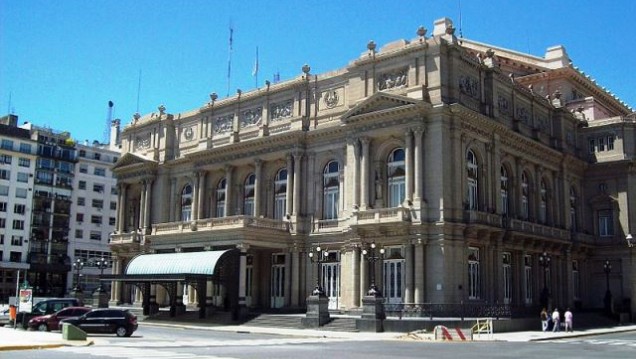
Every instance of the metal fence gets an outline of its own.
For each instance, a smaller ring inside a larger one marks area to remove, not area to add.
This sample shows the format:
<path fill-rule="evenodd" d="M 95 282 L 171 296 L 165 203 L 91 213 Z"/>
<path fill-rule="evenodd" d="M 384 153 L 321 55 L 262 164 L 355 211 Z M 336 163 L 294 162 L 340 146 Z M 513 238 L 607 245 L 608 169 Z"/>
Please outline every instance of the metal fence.
<path fill-rule="evenodd" d="M 486 317 L 495 318 L 508 318 L 512 317 L 512 310 L 510 305 L 502 304 L 466 303 L 445 304 L 425 303 L 400 303 L 398 304 L 384 304 L 385 314 L 391 317 L 405 318 L 405 317 L 437 319 L 446 318 L 482 318 Z"/>

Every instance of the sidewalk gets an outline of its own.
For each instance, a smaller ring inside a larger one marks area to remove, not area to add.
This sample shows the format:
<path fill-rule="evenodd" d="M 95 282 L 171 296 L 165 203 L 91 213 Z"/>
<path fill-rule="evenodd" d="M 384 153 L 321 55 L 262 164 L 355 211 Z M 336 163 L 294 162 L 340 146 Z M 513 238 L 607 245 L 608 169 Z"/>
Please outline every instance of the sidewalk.
<path fill-rule="evenodd" d="M 220 326 L 200 325 L 189 323 L 145 321 L 140 325 L 174 327 L 192 329 L 270 334 L 305 337 L 328 338 L 338 338 L 356 340 L 399 340 L 434 341 L 433 333 L 428 332 L 422 333 L 417 332 L 405 333 L 386 332 L 382 333 L 352 332 L 340 332 L 321 330 L 260 327 L 241 325 L 226 325 Z M 85 341 L 70 341 L 62 339 L 62 332 L 50 332 L 28 331 L 6 327 L 0 327 L 0 351 L 33 349 L 54 348 L 62 346 L 78 346 L 99 345 L 102 338 L 89 338 Z M 636 331 L 636 325 L 623 326 L 575 331 L 570 333 L 560 332 L 555 333 L 549 332 L 533 331 L 502 333 L 495 333 L 490 336 L 483 334 L 479 335 L 475 334 L 473 340 L 478 341 L 524 342 L 559 339 L 631 331 Z"/>

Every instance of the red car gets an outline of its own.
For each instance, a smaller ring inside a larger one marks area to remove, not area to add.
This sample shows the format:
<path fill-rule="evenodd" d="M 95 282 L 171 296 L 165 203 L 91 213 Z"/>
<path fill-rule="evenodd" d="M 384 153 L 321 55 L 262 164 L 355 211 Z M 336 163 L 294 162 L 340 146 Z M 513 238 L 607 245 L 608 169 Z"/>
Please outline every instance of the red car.
<path fill-rule="evenodd" d="M 39 316 L 32 318 L 28 323 L 28 328 L 31 329 L 42 331 L 60 330 L 59 322 L 63 319 L 69 318 L 73 318 L 81 316 L 92 310 L 88 307 L 68 307 L 63 309 L 62 309 L 55 313 L 47 315 Z"/>

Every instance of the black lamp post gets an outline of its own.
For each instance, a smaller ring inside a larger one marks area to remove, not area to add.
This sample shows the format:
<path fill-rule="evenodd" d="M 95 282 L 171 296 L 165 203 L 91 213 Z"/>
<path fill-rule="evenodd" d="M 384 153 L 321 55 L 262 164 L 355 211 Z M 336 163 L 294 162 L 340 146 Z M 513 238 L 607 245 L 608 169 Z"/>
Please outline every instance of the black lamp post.
<path fill-rule="evenodd" d="M 540 301 L 543 308 L 547 308 L 549 299 L 549 290 L 547 286 L 547 272 L 551 262 L 551 257 L 544 251 L 539 257 L 539 263 L 543 269 L 543 280 L 544 286 L 541 295 Z"/>
<path fill-rule="evenodd" d="M 362 253 L 366 258 L 369 262 L 370 284 L 369 291 L 368 289 L 367 295 L 371 296 L 380 297 L 382 296 L 380 289 L 376 286 L 375 281 L 375 265 L 376 261 L 383 258 L 385 252 L 385 248 L 380 248 L 377 254 L 376 251 L 376 246 L 375 242 L 370 244 L 369 249 L 363 249 Z"/>
<path fill-rule="evenodd" d="M 77 258 L 73 263 L 73 267 L 75 271 L 75 285 L 73 289 L 76 292 L 81 292 L 80 275 L 81 268 L 82 270 L 84 266 L 84 262 L 79 258 Z"/>
<path fill-rule="evenodd" d="M 611 272 L 612 266 L 611 268 L 611 263 L 609 260 L 605 260 L 604 265 L 603 263 L 603 268 L 606 275 L 606 291 L 604 300 L 605 308 L 605 309 L 608 314 L 611 313 L 611 308 L 612 296 L 609 285 L 609 276 Z"/>
<path fill-rule="evenodd" d="M 110 261 L 104 258 L 105 257 L 100 257 L 102 258 L 97 259 L 95 263 L 96 267 L 100 269 L 100 279 L 102 275 L 103 276 L 104 269 L 108 268 L 110 265 Z M 96 290 L 100 292 L 104 291 L 103 285 L 101 279 L 98 288 Z"/>
<path fill-rule="evenodd" d="M 635 247 L 634 246 L 635 244 L 633 238 L 631 234 L 627 234 L 626 237 L 626 241 L 629 248 Z"/>
<path fill-rule="evenodd" d="M 321 264 L 325 261 L 328 256 L 328 253 L 325 249 L 324 252 L 319 245 L 309 252 L 309 256 L 312 263 L 316 263 L 317 270 L 315 276 L 315 280 L 316 284 L 314 289 L 311 295 L 318 296 L 324 296 L 325 293 L 321 285 Z"/>

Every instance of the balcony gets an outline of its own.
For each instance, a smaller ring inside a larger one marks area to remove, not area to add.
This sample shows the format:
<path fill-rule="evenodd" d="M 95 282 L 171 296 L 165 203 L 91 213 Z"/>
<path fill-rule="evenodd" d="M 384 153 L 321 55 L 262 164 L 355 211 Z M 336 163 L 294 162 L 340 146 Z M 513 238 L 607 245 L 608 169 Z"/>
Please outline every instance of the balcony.
<path fill-rule="evenodd" d="M 221 230 L 244 229 L 250 228 L 253 229 L 266 229 L 270 230 L 288 232 L 288 223 L 280 220 L 276 220 L 265 218 L 257 218 L 250 216 L 239 215 L 237 216 L 231 216 L 227 217 L 202 219 L 189 222 L 174 222 L 160 223 L 153 226 L 151 235 L 159 235 L 181 233 L 185 233 L 195 231 L 212 231 Z"/>
<path fill-rule="evenodd" d="M 351 225 L 381 224 L 390 223 L 410 222 L 411 219 L 409 209 L 404 207 L 397 207 L 393 208 L 388 208 L 374 209 L 363 211 L 358 211 L 353 213 L 351 219 Z"/>
<path fill-rule="evenodd" d="M 476 224 L 490 226 L 498 227 L 502 227 L 503 222 L 501 215 L 493 213 L 481 211 L 473 210 L 464 210 L 464 221 L 468 224 Z"/>
<path fill-rule="evenodd" d="M 348 227 L 349 222 L 349 218 L 341 219 L 314 219 L 313 224 L 312 233 L 326 233 L 341 232 Z"/>
<path fill-rule="evenodd" d="M 133 232 L 129 232 L 131 233 L 114 233 L 110 235 L 110 238 L 109 243 L 112 244 L 128 244 L 139 243 L 141 239 L 141 233 Z"/>
<path fill-rule="evenodd" d="M 569 241 L 571 237 L 570 231 L 558 228 L 535 223 L 517 219 L 510 219 L 508 222 L 508 228 L 511 230 L 523 233 L 524 234 L 540 237 L 546 237 L 560 240 Z"/>

